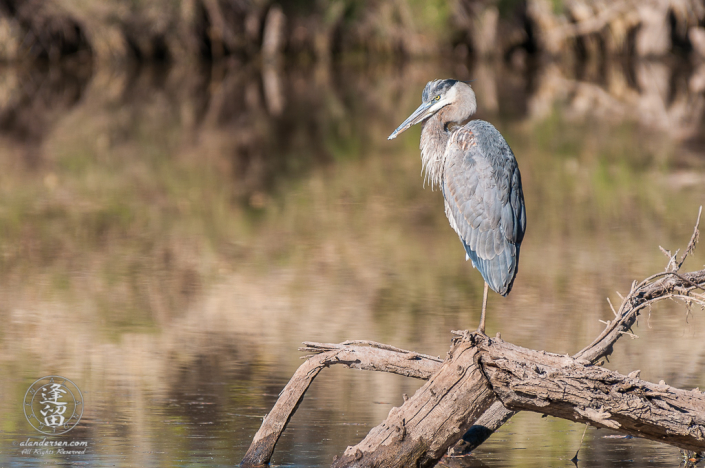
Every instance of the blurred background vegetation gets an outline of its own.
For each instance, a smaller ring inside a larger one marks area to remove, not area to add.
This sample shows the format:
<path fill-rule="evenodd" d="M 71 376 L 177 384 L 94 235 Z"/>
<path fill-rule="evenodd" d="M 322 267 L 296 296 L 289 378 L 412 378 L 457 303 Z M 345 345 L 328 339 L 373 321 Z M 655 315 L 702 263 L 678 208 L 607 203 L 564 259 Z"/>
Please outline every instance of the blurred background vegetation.
<path fill-rule="evenodd" d="M 278 2 L 265 0 L 0 0 L 0 58 L 7 60 L 42 58 L 55 61 L 63 57 L 86 58 L 111 61 L 128 59 L 151 60 L 217 59 L 225 57 L 241 60 L 270 56 L 283 52 L 308 60 L 324 61 L 336 56 L 393 57 L 452 55 L 496 56 L 518 61 L 524 60 L 526 54 L 573 55 L 583 58 L 618 55 L 646 57 L 663 56 L 673 53 L 705 55 L 705 6 L 701 0 L 332 0 L 291 0 Z"/>

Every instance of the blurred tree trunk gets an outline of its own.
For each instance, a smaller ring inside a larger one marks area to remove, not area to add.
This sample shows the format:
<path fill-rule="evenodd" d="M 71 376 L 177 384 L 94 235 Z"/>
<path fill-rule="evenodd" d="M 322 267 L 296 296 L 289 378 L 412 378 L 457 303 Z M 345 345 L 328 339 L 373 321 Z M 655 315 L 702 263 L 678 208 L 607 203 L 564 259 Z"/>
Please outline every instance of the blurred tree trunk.
<path fill-rule="evenodd" d="M 639 15 L 639 26 L 636 34 L 635 47 L 636 56 L 662 56 L 671 50 L 671 32 L 669 22 L 669 18 L 670 2 L 664 1 L 651 3 L 645 2 L 637 6 L 637 11 Z"/>
<path fill-rule="evenodd" d="M 56 60 L 66 56 L 91 55 L 100 60 L 127 59 L 152 60 L 200 58 L 216 60 L 233 56 L 246 59 L 269 53 L 264 36 L 267 18 L 287 19 L 270 24 L 287 25 L 278 29 L 278 50 L 297 54 L 304 53 L 325 64 L 335 53 L 364 52 L 369 55 L 434 56 L 452 51 L 461 44 L 474 52 L 477 57 L 494 56 L 507 57 L 517 50 L 552 55 L 572 54 L 593 57 L 600 55 L 629 54 L 640 56 L 663 56 L 674 50 L 702 52 L 703 47 L 700 32 L 705 24 L 705 5 L 699 0 L 574 0 L 563 2 L 548 0 L 519 0 L 511 2 L 496 0 L 456 0 L 447 4 L 402 0 L 306 2 L 297 5 L 269 0 L 137 0 L 129 2 L 113 0 L 0 0 L 0 54 L 9 59 L 39 59 Z"/>
<path fill-rule="evenodd" d="M 43 59 L 51 61 L 56 61 L 65 56 L 91 55 L 91 48 L 82 25 L 53 2 L 40 0 L 0 0 L 0 14 L 3 18 L 4 35 L 0 35 L 6 42 L 4 46 L 6 58 L 11 60 L 26 59 Z"/>

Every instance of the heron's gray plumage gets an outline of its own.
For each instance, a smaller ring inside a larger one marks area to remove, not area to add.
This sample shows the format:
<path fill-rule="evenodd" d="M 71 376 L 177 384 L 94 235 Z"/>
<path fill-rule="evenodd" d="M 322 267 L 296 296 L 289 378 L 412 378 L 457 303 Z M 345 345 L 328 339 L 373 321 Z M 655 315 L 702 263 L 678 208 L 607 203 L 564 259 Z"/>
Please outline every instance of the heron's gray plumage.
<path fill-rule="evenodd" d="M 442 184 L 447 215 L 453 228 L 459 236 L 467 254 L 490 287 L 496 292 L 504 296 L 510 292 L 517 271 L 520 247 L 525 232 L 526 222 L 520 173 L 513 153 L 501 134 L 488 122 L 475 120 L 454 131 L 447 142 Z"/>
<path fill-rule="evenodd" d="M 520 249 L 526 227 L 526 218 L 520 173 L 515 157 L 506 141 L 495 127 L 486 121 L 474 120 L 458 126 L 476 112 L 476 99 L 471 87 L 466 83 L 454 80 L 438 80 L 427 83 L 422 95 L 422 104 L 389 138 L 394 138 L 414 124 L 423 122 L 420 145 L 422 162 L 426 178 L 432 187 L 439 185 L 442 189 L 445 201 L 445 211 L 451 226 L 459 236 L 468 257 L 494 291 L 504 296 L 510 292 L 517 272 Z"/>

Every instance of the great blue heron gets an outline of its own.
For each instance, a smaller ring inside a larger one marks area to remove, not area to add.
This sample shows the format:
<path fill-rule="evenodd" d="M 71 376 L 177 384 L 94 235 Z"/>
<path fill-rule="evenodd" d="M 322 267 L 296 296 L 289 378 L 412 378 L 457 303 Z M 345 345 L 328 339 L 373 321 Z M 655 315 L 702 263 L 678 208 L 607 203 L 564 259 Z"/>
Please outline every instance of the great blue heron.
<path fill-rule="evenodd" d="M 526 226 L 526 217 L 520 172 L 514 155 L 504 138 L 492 124 L 481 120 L 472 120 L 461 126 L 477 109 L 475 94 L 470 85 L 462 81 L 447 79 L 428 82 L 423 91 L 422 103 L 387 139 L 393 139 L 417 123 L 424 122 L 420 141 L 421 157 L 425 176 L 432 188 L 437 185 L 441 187 L 445 202 L 445 213 L 464 246 L 466 256 L 481 273 L 485 281 L 481 319 L 478 331 L 484 334 L 488 286 L 503 296 L 509 294 L 517 272 L 520 249 Z"/>

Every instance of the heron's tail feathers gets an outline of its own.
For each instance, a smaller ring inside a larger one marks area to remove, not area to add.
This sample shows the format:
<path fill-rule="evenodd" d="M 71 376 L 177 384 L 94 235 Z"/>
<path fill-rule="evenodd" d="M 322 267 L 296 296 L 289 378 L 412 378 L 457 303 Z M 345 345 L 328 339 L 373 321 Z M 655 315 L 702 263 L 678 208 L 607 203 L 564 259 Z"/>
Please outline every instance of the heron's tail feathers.
<path fill-rule="evenodd" d="M 511 291 L 516 274 L 518 270 L 518 262 L 520 245 L 508 243 L 502 252 L 491 259 L 486 259 L 482 258 L 475 252 L 461 239 L 466 252 L 466 259 L 472 260 L 473 266 L 479 270 L 484 279 L 492 290 L 503 296 L 507 296 Z"/>

